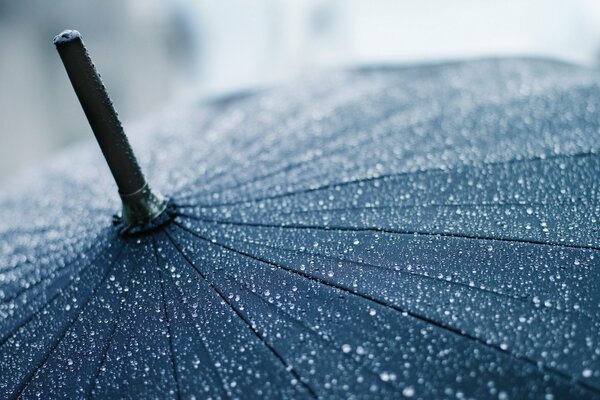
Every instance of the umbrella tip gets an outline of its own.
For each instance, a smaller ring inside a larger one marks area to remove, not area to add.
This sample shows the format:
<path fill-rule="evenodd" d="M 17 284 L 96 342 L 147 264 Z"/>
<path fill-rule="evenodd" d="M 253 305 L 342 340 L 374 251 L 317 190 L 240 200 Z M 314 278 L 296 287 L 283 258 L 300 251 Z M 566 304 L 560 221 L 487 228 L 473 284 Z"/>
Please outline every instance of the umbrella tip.
<path fill-rule="evenodd" d="M 77 39 L 81 39 L 81 34 L 76 30 L 64 30 L 64 31 L 54 37 L 53 41 L 54 45 L 58 46 L 59 45 L 70 42 Z"/>

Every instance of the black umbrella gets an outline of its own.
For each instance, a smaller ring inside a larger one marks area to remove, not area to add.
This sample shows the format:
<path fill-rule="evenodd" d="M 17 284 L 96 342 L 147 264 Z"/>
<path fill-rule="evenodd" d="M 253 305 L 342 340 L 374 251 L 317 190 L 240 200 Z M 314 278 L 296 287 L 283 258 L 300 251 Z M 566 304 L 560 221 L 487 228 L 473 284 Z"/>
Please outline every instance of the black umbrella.
<path fill-rule="evenodd" d="M 106 96 L 91 105 L 105 92 L 91 71 L 68 57 L 82 55 L 79 36 L 71 33 L 57 43 L 70 76 L 118 183 L 125 210 L 112 227 L 109 218 L 117 207 L 110 183 L 90 145 L 76 148 L 24 178 L 0 203 L 0 316 L 0 390 L 4 397 L 282 398 L 587 398 L 600 396 L 600 297 L 598 157 L 600 90 L 597 72 L 556 62 L 531 59 L 486 60 L 425 66 L 361 69 L 307 79 L 298 84 L 258 94 L 234 96 L 150 120 L 131 129 L 133 142 L 154 185 L 170 197 L 168 201 L 148 189 Z"/>

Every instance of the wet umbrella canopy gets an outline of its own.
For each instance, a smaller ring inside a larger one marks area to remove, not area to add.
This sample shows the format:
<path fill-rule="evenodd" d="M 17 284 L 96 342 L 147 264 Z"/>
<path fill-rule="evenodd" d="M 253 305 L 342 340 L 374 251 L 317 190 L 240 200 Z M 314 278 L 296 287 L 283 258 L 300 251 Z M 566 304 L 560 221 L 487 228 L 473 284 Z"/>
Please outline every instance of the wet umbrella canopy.
<path fill-rule="evenodd" d="M 79 146 L 30 174 L 0 200 L 0 390 L 2 397 L 285 398 L 588 398 L 600 396 L 600 267 L 599 204 L 600 75 L 593 71 L 552 61 L 528 59 L 503 59 L 424 66 L 354 70 L 308 78 L 297 84 L 252 95 L 234 96 L 176 112 L 133 126 L 127 131 L 150 183 L 169 198 L 166 210 L 139 229 L 120 229 L 110 221 L 120 206 L 115 187 L 95 145 Z"/>

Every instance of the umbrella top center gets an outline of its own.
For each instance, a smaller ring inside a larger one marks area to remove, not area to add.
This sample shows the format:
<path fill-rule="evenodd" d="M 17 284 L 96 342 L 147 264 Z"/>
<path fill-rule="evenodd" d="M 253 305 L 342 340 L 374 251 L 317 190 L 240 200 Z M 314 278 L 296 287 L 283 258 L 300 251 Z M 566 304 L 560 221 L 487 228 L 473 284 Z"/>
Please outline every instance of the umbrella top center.
<path fill-rule="evenodd" d="M 177 214 L 177 208 L 175 204 L 172 200 L 166 199 L 165 202 L 166 206 L 164 210 L 161 209 L 155 217 L 145 222 L 137 224 L 132 224 L 122 215 L 117 214 L 113 216 L 113 224 L 116 228 L 119 234 L 123 236 L 143 236 L 166 226 L 174 219 Z M 124 212 L 126 208 L 126 206 L 124 202 Z"/>

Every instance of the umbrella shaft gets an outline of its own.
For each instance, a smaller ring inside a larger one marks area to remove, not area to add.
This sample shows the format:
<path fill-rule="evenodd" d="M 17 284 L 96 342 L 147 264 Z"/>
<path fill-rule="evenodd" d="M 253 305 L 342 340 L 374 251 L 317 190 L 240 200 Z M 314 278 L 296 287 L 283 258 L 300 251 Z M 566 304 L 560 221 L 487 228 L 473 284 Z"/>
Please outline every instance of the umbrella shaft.
<path fill-rule="evenodd" d="M 78 32 L 74 31 L 67 31 L 55 38 L 55 44 L 74 89 L 119 189 L 120 195 L 129 195 L 140 191 L 146 184 L 144 177 L 125 134 L 116 112 L 101 79 L 92 62 Z"/>

